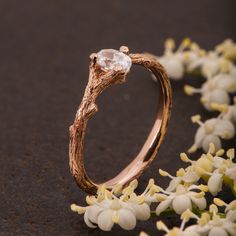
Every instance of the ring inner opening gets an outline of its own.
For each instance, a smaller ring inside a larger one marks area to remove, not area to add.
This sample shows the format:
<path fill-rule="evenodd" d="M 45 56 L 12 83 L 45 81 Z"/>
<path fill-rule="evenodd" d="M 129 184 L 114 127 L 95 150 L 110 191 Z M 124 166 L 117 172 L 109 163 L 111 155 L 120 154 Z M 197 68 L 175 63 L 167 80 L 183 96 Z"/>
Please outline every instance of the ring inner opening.
<path fill-rule="evenodd" d="M 143 146 L 152 128 L 157 116 L 157 111 L 160 105 L 159 94 L 160 96 L 160 85 L 152 81 L 151 73 L 142 66 L 132 65 L 131 71 L 128 73 L 127 80 L 124 84 L 111 86 L 102 94 L 98 98 L 97 103 L 99 111 L 91 118 L 89 122 L 85 139 L 85 168 L 89 177 L 96 183 L 106 182 L 111 180 L 121 172 L 129 163 L 133 161 Z"/>

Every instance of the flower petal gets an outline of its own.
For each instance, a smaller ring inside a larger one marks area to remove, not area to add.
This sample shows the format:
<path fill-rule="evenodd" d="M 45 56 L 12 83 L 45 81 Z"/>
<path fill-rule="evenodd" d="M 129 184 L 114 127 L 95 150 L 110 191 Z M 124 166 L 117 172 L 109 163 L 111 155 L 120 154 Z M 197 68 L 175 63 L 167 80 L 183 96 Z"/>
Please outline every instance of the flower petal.
<path fill-rule="evenodd" d="M 236 224 L 231 222 L 226 222 L 224 225 L 224 229 L 231 235 L 236 235 Z"/>
<path fill-rule="evenodd" d="M 208 224 L 207 224 L 203 226 L 201 226 L 197 224 L 198 225 L 191 225 L 186 228 L 185 231 L 197 232 L 199 235 L 204 236 L 202 235 L 207 236 L 209 231 L 211 228 L 212 227 Z"/>
<path fill-rule="evenodd" d="M 105 209 L 97 205 L 90 205 L 92 206 L 88 206 L 86 212 L 87 212 L 87 216 L 90 221 L 97 224 L 97 221 L 98 215 Z"/>
<path fill-rule="evenodd" d="M 219 150 L 221 147 L 221 141 L 219 137 L 215 135 L 211 134 L 207 135 L 206 135 L 203 141 L 202 146 L 202 147 L 205 152 L 208 152 L 210 143 L 213 143 L 215 147 L 216 150 Z"/>
<path fill-rule="evenodd" d="M 201 69 L 203 76 L 206 77 L 215 75 L 219 70 L 220 68 L 220 61 L 218 56 L 214 56 L 211 55 L 207 56 L 203 62 Z"/>
<path fill-rule="evenodd" d="M 118 223 L 122 228 L 126 230 L 130 230 L 134 229 L 134 228 L 136 225 L 136 218 L 132 211 L 131 211 L 127 209 L 120 209 L 118 212 L 119 219 Z"/>
<path fill-rule="evenodd" d="M 235 78 L 231 74 L 221 73 L 212 78 L 213 79 L 217 81 L 217 87 L 227 91 L 228 92 L 236 92 L 235 89 L 236 91 L 236 82 Z"/>
<path fill-rule="evenodd" d="M 194 140 L 195 140 L 194 142 L 198 149 L 199 148 L 200 148 L 202 144 L 203 140 L 205 136 L 206 135 L 205 130 L 203 126 L 202 126 L 198 128 L 196 133 L 195 136 Z"/>
<path fill-rule="evenodd" d="M 188 209 L 192 210 L 192 206 L 191 201 L 189 197 L 183 194 L 181 195 L 179 195 L 175 197 L 172 203 L 172 206 L 174 210 L 177 214 L 181 214 Z"/>
<path fill-rule="evenodd" d="M 197 198 L 193 196 L 190 197 L 192 201 L 200 210 L 204 210 L 206 208 L 207 204 L 206 199 L 204 197 L 200 198 Z"/>
<path fill-rule="evenodd" d="M 91 228 L 95 228 L 98 226 L 95 225 L 89 220 L 88 215 L 88 211 L 86 211 L 84 215 L 84 220 L 87 226 Z"/>
<path fill-rule="evenodd" d="M 168 197 L 167 199 L 163 201 L 157 206 L 156 210 L 156 214 L 159 215 L 169 207 L 173 199 L 173 197 Z"/>
<path fill-rule="evenodd" d="M 190 171 L 188 172 L 184 175 L 182 179 L 183 179 L 184 182 L 191 183 L 196 183 L 200 178 L 198 174 L 194 171 Z"/>
<path fill-rule="evenodd" d="M 149 219 L 150 215 L 150 208 L 147 203 L 142 203 L 144 204 L 131 204 L 131 207 L 135 210 L 135 214 L 137 219 L 140 220 L 144 221 Z"/>
<path fill-rule="evenodd" d="M 97 220 L 99 228 L 105 231 L 110 231 L 114 224 L 112 220 L 112 218 L 114 211 L 113 211 L 109 209 L 102 211 L 98 216 L 98 220 Z"/>
<path fill-rule="evenodd" d="M 233 222 L 235 222 L 236 220 L 236 210 L 231 210 L 227 213 L 226 218 L 227 220 Z"/>
<path fill-rule="evenodd" d="M 223 228 L 219 227 L 213 227 L 210 231 L 208 235 L 209 236 L 228 236 L 228 234 Z"/>
<path fill-rule="evenodd" d="M 173 54 L 174 55 L 168 56 L 170 57 L 165 57 L 159 58 L 160 63 L 164 66 L 167 71 L 168 76 L 173 79 L 177 80 L 182 79 L 184 72 L 184 67 L 182 61 L 181 62 L 180 58 Z"/>
<path fill-rule="evenodd" d="M 221 157 L 215 156 L 213 160 L 213 166 L 216 168 L 220 168 L 223 163 L 224 163 L 225 159 L 224 159 Z"/>
<path fill-rule="evenodd" d="M 207 103 L 204 103 L 204 105 L 208 110 L 212 110 L 212 108 L 210 106 L 211 103 L 225 104 L 229 104 L 230 103 L 230 99 L 229 95 L 226 91 L 221 89 L 215 88 L 215 89 L 210 91 L 210 90 L 203 93 L 203 99 L 207 100 Z"/>
<path fill-rule="evenodd" d="M 220 174 L 216 172 L 215 173 L 214 172 L 210 178 L 209 177 L 208 184 L 209 191 L 213 196 L 217 195 L 218 192 L 221 191 L 222 187 L 223 178 L 222 174 Z"/>
<path fill-rule="evenodd" d="M 166 189 L 167 192 L 171 192 L 175 190 L 178 185 L 180 184 L 181 180 L 181 178 L 177 177 L 173 179 L 172 179 L 169 184 L 169 185 Z"/>
<path fill-rule="evenodd" d="M 222 138 L 225 139 L 229 139 L 233 138 L 235 134 L 235 130 L 234 126 L 230 121 L 223 119 L 219 119 L 216 126 L 215 125 L 215 129 L 214 134 L 218 135 Z"/>
<path fill-rule="evenodd" d="M 234 181 L 236 181 L 236 165 L 232 167 L 227 169 L 225 173 L 226 177 L 227 176 Z"/>

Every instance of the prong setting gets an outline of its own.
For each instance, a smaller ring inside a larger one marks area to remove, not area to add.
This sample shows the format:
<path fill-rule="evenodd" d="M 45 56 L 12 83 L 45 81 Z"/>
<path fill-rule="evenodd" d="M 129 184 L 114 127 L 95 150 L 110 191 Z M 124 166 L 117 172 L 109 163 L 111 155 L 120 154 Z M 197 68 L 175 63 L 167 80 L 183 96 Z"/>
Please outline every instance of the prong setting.
<path fill-rule="evenodd" d="M 97 53 L 92 53 L 92 55 L 91 53 L 89 57 L 91 61 L 91 62 L 95 64 L 96 62 L 97 57 Z"/>
<path fill-rule="evenodd" d="M 121 52 L 127 55 L 129 54 L 129 48 L 126 46 L 121 46 L 119 50 Z"/>

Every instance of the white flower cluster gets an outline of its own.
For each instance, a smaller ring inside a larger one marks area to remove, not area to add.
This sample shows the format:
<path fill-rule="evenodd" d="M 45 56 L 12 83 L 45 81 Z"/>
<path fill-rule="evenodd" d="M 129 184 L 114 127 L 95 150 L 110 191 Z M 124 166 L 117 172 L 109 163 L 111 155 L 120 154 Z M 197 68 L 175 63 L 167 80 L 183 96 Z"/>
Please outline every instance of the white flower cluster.
<path fill-rule="evenodd" d="M 175 190 L 171 191 L 165 190 L 154 184 L 154 181 L 151 179 L 145 191 L 141 195 L 137 195 L 134 190 L 137 186 L 137 180 L 133 181 L 129 186 L 124 189 L 119 197 L 117 196 L 118 192 L 115 190 L 110 191 L 106 189 L 104 185 L 100 187 L 96 196 L 88 196 L 86 199 L 88 206 L 84 207 L 73 204 L 71 206 L 71 210 L 80 214 L 84 214 L 84 220 L 88 227 L 93 228 L 99 227 L 101 229 L 105 231 L 110 231 L 115 224 L 117 224 L 125 230 L 132 230 L 136 225 L 136 221 L 139 220 L 143 221 L 148 220 L 151 214 L 150 207 L 151 203 L 160 202 L 156 209 L 156 214 L 158 215 L 165 211 L 168 207 L 169 210 L 173 209 L 177 214 L 181 214 L 186 210 L 196 207 L 200 210 L 204 210 L 206 207 L 206 200 L 204 196 L 205 195 L 204 191 L 208 191 L 206 185 L 191 185 L 188 187 L 182 184 L 178 184 Z"/>
<path fill-rule="evenodd" d="M 226 116 L 220 115 L 215 118 L 211 118 L 203 122 L 199 119 L 201 119 L 200 115 L 197 115 L 192 117 L 192 123 L 196 123 L 200 126 L 197 131 L 195 135 L 195 139 L 194 143 L 190 149 L 187 151 L 190 153 L 194 152 L 199 148 L 203 148 L 204 151 L 207 151 L 208 148 L 210 143 L 214 143 L 215 146 L 218 151 L 222 146 L 221 141 L 221 139 L 232 139 L 235 135 L 235 127 L 231 120 L 227 118 L 230 116 Z M 217 104 L 217 106 L 221 106 L 219 105 Z"/>
<path fill-rule="evenodd" d="M 199 73 L 207 79 L 213 78 L 216 74 L 220 74 L 219 78 L 220 77 L 225 75 L 228 81 L 227 82 L 231 83 L 230 79 L 227 78 L 233 76 L 234 78 L 236 73 L 234 64 L 232 63 L 236 58 L 236 44 L 230 39 L 228 39 L 216 46 L 215 50 L 207 52 L 201 48 L 197 43 L 193 42 L 188 38 L 187 38 L 182 41 L 179 47 L 175 50 L 176 47 L 174 39 L 167 39 L 165 43 L 165 50 L 163 56 L 157 57 L 160 62 L 165 68 L 170 78 L 174 80 L 178 80 L 183 78 L 185 73 Z M 227 83 L 219 84 L 219 89 L 228 89 Z M 228 90 L 231 92 L 236 89 L 233 88 Z"/>
<path fill-rule="evenodd" d="M 179 80 L 183 78 L 185 73 L 196 74 L 202 75 L 207 80 L 202 84 L 201 88 L 195 88 L 189 85 L 184 86 L 185 94 L 192 95 L 196 93 L 202 94 L 200 100 L 204 107 L 209 111 L 213 111 L 221 108 L 221 112 L 228 113 L 227 115 L 206 120 L 204 123 L 199 120 L 195 120 L 200 126 L 195 136 L 195 141 L 193 146 L 188 150 L 191 152 L 195 152 L 198 148 L 202 148 L 207 151 L 210 142 L 213 142 L 217 148 L 221 148 L 221 139 L 232 139 L 235 135 L 236 115 L 236 107 L 235 102 L 232 106 L 232 94 L 236 94 L 236 67 L 233 62 L 236 58 L 236 44 L 230 38 L 215 47 L 215 50 L 207 52 L 199 47 L 199 45 L 187 38 L 183 40 L 178 49 L 174 52 L 175 46 L 175 41 L 171 39 L 166 40 L 164 56 L 158 57 L 161 64 L 165 67 L 170 78 L 175 80 Z"/>
<path fill-rule="evenodd" d="M 172 180 L 168 188 L 170 189 L 174 189 L 176 185 L 180 183 L 189 184 L 194 184 L 198 182 L 200 178 L 204 179 L 207 182 L 208 190 L 213 196 L 217 195 L 222 189 L 223 182 L 231 188 L 233 192 L 236 192 L 236 163 L 233 162 L 235 155 L 235 149 L 228 149 L 224 158 L 223 156 L 226 152 L 222 149 L 219 149 L 215 154 L 215 147 L 213 143 L 211 143 L 210 148 L 207 154 L 202 154 L 200 158 L 196 161 L 190 160 L 185 153 L 180 153 L 181 160 L 185 162 L 190 164 L 186 169 L 181 168 L 177 173 L 177 175 L 175 178 L 166 172 L 160 171 L 161 176 L 169 176 Z"/>
<path fill-rule="evenodd" d="M 150 210 L 148 198 L 152 189 L 154 185 L 150 179 L 150 183 L 147 187 L 143 194 L 138 196 L 134 192 L 138 184 L 137 180 L 133 180 L 127 187 L 122 190 L 122 186 L 117 186 L 110 191 L 106 189 L 105 185 L 100 186 L 97 193 L 97 196 L 87 196 L 86 201 L 88 206 L 84 207 L 78 206 L 74 204 L 71 205 L 71 210 L 80 214 L 84 214 L 84 220 L 88 227 L 92 228 L 96 228 L 97 226 L 101 229 L 105 231 L 110 231 L 115 223 L 119 225 L 119 226 L 126 230 L 132 230 L 136 225 L 136 220 L 148 220 L 150 216 Z M 118 199 L 117 195 L 121 195 Z"/>
<path fill-rule="evenodd" d="M 236 235 L 236 202 L 235 200 L 228 204 L 219 199 L 215 199 L 215 202 L 219 203 L 221 206 L 226 205 L 225 213 L 219 213 L 218 208 L 215 204 L 210 205 L 209 212 L 202 213 L 201 216 L 196 215 L 189 209 L 182 213 L 181 217 L 182 221 L 180 228 L 174 227 L 173 229 L 169 229 L 162 221 L 157 221 L 157 228 L 166 232 L 165 236 L 207 236 L 205 235 L 212 236 L 232 236 Z M 190 225 L 192 226 L 185 227 L 186 223 L 191 219 L 197 220 L 196 224 Z M 144 236 L 148 234 L 142 233 L 141 232 L 140 236 Z"/>

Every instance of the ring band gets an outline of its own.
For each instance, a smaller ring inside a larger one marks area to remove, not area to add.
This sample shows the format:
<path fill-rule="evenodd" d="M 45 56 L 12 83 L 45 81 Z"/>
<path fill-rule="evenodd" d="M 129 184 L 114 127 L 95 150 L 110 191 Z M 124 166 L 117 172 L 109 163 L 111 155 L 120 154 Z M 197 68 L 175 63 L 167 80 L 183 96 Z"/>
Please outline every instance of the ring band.
<path fill-rule="evenodd" d="M 84 166 L 84 142 L 87 124 L 89 120 L 98 110 L 96 103 L 96 98 L 108 87 L 113 84 L 122 83 L 126 81 L 126 76 L 129 71 L 131 64 L 135 64 L 143 66 L 154 74 L 155 78 L 160 84 L 160 103 L 155 122 L 143 146 L 138 154 L 130 164 L 115 177 L 105 183 L 107 188 L 112 188 L 117 184 L 126 185 L 135 178 L 139 177 L 150 164 L 156 156 L 159 148 L 165 135 L 168 123 L 172 101 L 172 93 L 168 77 L 166 71 L 159 63 L 155 57 L 150 54 L 129 54 L 129 49 L 123 45 L 119 51 L 112 49 L 104 49 L 96 54 L 94 53 L 90 55 L 89 78 L 82 101 L 78 109 L 74 122 L 70 127 L 69 161 L 70 171 L 79 187 L 91 194 L 95 194 L 99 185 L 91 180 L 86 173 Z"/>

